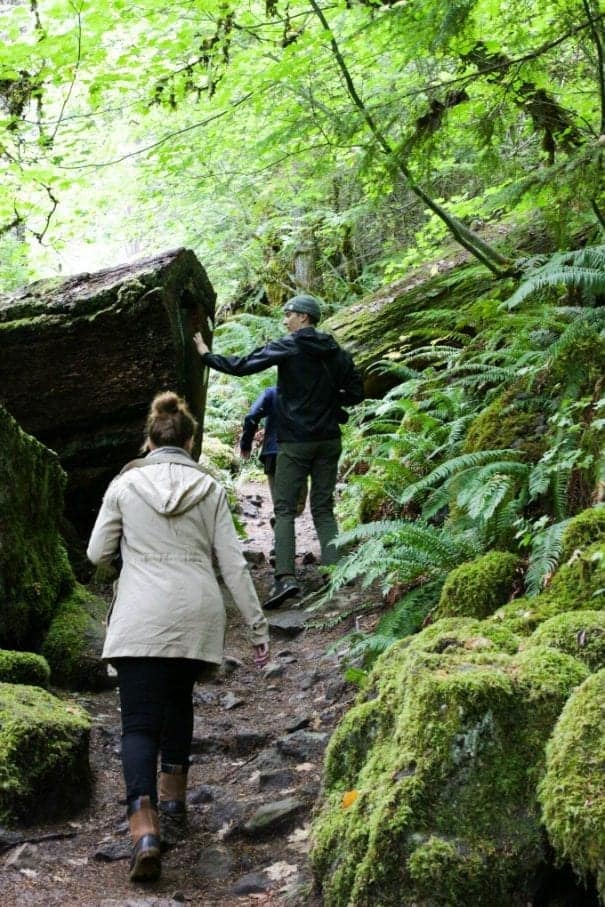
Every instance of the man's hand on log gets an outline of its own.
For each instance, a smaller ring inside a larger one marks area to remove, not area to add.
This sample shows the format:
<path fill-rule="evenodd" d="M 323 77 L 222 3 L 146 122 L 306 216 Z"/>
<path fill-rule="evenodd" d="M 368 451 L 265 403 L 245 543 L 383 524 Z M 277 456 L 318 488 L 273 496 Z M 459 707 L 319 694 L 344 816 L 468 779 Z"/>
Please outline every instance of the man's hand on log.
<path fill-rule="evenodd" d="M 209 352 L 209 348 L 204 341 L 200 332 L 194 333 L 193 339 L 197 350 L 200 355 L 204 355 L 204 354 Z"/>

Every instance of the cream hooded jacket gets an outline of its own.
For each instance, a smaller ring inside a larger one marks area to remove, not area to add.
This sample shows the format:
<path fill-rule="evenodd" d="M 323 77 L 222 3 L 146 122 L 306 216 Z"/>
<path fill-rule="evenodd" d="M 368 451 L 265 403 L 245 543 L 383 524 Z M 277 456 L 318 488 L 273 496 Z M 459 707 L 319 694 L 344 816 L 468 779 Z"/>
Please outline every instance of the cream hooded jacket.
<path fill-rule="evenodd" d="M 176 657 L 202 660 L 217 664 L 222 661 L 225 627 L 225 608 L 212 564 L 212 553 L 216 554 L 221 575 L 250 631 L 251 643 L 256 646 L 268 641 L 267 621 L 262 612 L 233 524 L 224 489 L 214 479 L 198 470 L 194 462 L 185 451 L 173 448 L 160 448 L 148 457 L 143 468 L 132 468 L 115 478 L 108 487 L 90 539 L 87 555 L 94 564 L 109 564 L 120 550 L 123 564 L 109 617 L 103 657 L 109 660 L 120 657 Z"/>

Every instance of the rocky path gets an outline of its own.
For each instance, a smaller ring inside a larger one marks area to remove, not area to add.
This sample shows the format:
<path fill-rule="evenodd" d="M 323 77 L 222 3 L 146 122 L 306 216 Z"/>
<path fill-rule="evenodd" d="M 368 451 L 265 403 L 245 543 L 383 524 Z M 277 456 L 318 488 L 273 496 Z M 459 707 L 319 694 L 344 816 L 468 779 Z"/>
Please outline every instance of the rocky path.
<path fill-rule="evenodd" d="M 95 783 L 90 809 L 68 824 L 24 829 L 11 833 L 0 830 L 0 904 L 4 907 L 31 905 L 101 905 L 105 907 L 164 907 L 176 905 L 316 905 L 308 863 L 310 817 L 319 788 L 323 754 L 332 729 L 353 698 L 355 690 L 343 681 L 338 658 L 338 640 L 350 627 L 361 595 L 352 590 L 312 614 L 299 607 L 272 613 L 272 662 L 262 671 L 256 669 L 238 617 L 230 607 L 225 668 L 216 682 L 195 687 L 195 728 L 189 786 L 190 827 L 186 839 L 173 845 L 164 856 L 162 878 L 151 886 L 133 886 L 127 879 L 129 849 L 119 754 L 120 740 L 117 692 L 73 696 L 93 715 L 91 754 Z M 264 485 L 250 483 L 241 489 L 243 519 L 248 531 L 247 553 L 260 597 L 269 587 L 271 572 L 267 559 L 272 540 Z M 296 521 L 300 572 L 305 594 L 320 588 L 320 579 L 314 560 L 318 553 L 308 510 Z M 325 654 L 335 644 L 336 654 Z M 79 782 L 66 777 L 65 785 Z"/>

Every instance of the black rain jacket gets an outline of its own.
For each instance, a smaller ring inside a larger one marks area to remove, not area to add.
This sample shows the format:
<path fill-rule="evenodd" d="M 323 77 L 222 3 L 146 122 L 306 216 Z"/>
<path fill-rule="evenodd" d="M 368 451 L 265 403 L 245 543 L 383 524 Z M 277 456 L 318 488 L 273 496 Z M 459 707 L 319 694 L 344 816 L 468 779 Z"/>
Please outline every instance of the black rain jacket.
<path fill-rule="evenodd" d="M 342 349 L 330 334 L 318 332 L 314 327 L 305 327 L 259 348 L 244 356 L 224 356 L 208 353 L 201 356 L 203 364 L 221 372 L 237 376 L 250 375 L 277 365 L 278 372 L 276 409 L 278 442 L 331 440 L 340 436 L 340 423 L 347 420 L 341 406 L 352 405 L 362 401 L 364 397 L 362 380 L 349 353 Z"/>

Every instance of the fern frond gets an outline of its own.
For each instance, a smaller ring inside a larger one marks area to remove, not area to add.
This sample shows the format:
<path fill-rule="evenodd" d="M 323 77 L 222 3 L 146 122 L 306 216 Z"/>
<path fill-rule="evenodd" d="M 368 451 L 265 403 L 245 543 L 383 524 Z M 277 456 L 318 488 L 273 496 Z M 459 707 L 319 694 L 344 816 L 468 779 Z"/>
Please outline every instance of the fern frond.
<path fill-rule="evenodd" d="M 561 540 L 566 527 L 570 522 L 569 518 L 553 524 L 536 536 L 533 541 L 528 567 L 525 579 L 525 587 L 528 595 L 533 596 L 541 591 L 546 581 L 555 570 L 558 564 L 562 548 Z"/>

